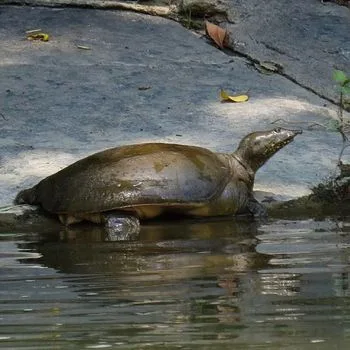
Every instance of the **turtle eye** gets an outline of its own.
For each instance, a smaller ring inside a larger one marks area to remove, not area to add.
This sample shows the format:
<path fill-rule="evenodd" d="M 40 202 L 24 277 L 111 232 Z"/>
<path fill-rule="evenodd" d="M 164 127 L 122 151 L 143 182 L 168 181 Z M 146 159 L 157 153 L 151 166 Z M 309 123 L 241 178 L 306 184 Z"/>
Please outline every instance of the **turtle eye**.
<path fill-rule="evenodd" d="M 281 128 L 276 128 L 272 131 L 274 131 L 274 133 L 280 133 L 281 132 Z"/>

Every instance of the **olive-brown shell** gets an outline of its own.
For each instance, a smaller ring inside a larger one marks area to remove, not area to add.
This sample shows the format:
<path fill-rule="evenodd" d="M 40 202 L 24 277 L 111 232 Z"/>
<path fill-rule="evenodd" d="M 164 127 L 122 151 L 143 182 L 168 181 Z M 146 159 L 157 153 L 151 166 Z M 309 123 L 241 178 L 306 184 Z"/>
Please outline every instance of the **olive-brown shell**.
<path fill-rule="evenodd" d="M 216 154 L 206 149 L 198 147 L 173 144 L 152 143 L 120 147 L 106 150 L 87 157 L 48 177 L 29 190 L 32 204 L 39 204 L 47 211 L 60 214 L 67 213 L 94 213 L 114 210 L 119 208 L 134 207 L 152 204 L 171 206 L 202 204 L 221 193 L 229 178 L 229 169 Z"/>

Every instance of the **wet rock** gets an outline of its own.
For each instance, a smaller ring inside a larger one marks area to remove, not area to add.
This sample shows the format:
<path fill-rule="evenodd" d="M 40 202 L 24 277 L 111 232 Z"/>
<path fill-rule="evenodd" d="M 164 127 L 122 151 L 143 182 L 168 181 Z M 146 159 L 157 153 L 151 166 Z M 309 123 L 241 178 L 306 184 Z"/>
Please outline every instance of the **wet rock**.
<path fill-rule="evenodd" d="M 53 217 L 46 215 L 36 207 L 27 205 L 16 205 L 14 206 L 8 206 L 0 208 L 0 233 L 10 232 L 14 232 L 18 233 L 20 232 L 37 231 L 41 231 L 41 232 L 60 227 L 58 220 Z"/>

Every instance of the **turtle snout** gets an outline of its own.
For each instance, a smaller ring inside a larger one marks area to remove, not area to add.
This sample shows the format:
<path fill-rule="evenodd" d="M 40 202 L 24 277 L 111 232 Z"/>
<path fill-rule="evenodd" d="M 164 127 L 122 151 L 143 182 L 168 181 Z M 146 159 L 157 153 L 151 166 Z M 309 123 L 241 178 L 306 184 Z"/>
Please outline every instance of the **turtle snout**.
<path fill-rule="evenodd" d="M 300 134 L 302 134 L 302 130 L 300 129 L 290 129 L 278 128 L 274 128 L 276 129 L 272 130 L 274 134 L 278 134 L 285 137 L 290 138 L 290 137 L 293 138 L 297 135 Z"/>
<path fill-rule="evenodd" d="M 286 128 L 287 135 L 286 135 L 288 139 L 293 140 L 295 136 L 299 135 L 297 134 L 302 134 L 302 130 L 300 129 L 295 129 L 289 130 L 291 129 L 287 130 Z"/>
<path fill-rule="evenodd" d="M 299 134 L 302 134 L 302 130 L 300 129 L 294 129 L 296 130 L 288 129 L 280 129 L 280 138 L 278 142 L 277 141 L 278 147 L 279 150 L 281 148 L 293 141 L 295 136 Z"/>

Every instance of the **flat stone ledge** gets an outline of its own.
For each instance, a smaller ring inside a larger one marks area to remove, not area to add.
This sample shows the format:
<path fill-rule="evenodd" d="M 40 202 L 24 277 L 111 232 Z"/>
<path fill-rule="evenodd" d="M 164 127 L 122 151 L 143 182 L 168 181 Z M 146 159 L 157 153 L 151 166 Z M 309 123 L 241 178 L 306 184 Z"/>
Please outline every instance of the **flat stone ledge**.
<path fill-rule="evenodd" d="M 51 229 L 59 229 L 61 226 L 58 220 L 53 217 L 51 217 L 44 215 L 39 211 L 37 207 L 32 206 L 28 205 L 11 205 L 13 206 L 0 207 L 0 233 L 13 232 L 36 232 L 34 231 L 44 232 Z"/>
<path fill-rule="evenodd" d="M 0 233 L 9 231 L 13 232 L 24 231 L 33 231 L 37 230 L 41 232 L 46 230 L 57 229 L 63 228 L 55 214 L 51 216 L 44 213 L 38 207 L 29 205 L 7 205 L 9 206 L 0 207 Z M 279 203 L 281 208 L 283 202 L 290 198 L 286 196 L 277 195 L 273 193 L 265 191 L 255 191 L 254 195 L 257 200 L 268 207 L 275 206 Z"/>
<path fill-rule="evenodd" d="M 3 43 L 0 55 L 0 74 L 2 83 L 9 88 L 0 92 L 0 98 L 5 101 L 0 110 L 2 131 L 0 142 L 2 149 L 0 157 L 0 205 L 10 204 L 18 191 L 32 186 L 40 180 L 83 157 L 101 150 L 119 145 L 154 141 L 198 145 L 220 152 L 232 152 L 243 136 L 252 131 L 273 128 L 272 122 L 282 118 L 292 125 L 316 120 L 324 125 L 336 115 L 335 106 L 326 105 L 324 100 L 278 75 L 264 75 L 257 72 L 242 58 L 229 56 L 209 45 L 173 21 L 123 11 L 104 11 L 69 8 L 56 9 L 37 7 L 2 6 L 0 33 Z M 331 162 L 339 155 L 340 139 L 337 133 L 318 129 L 306 131 L 291 144 L 277 154 L 256 174 L 256 187 L 276 193 L 299 196 L 303 195 L 336 165 Z M 219 95 L 220 87 L 240 92 L 249 91 L 250 101 L 240 104 L 221 103 Z M 26 41 L 25 30 L 41 27 L 53 37 L 48 43 Z M 77 44 L 89 45 L 90 51 L 78 50 Z M 146 91 L 139 88 L 149 86 Z"/>
<path fill-rule="evenodd" d="M 233 22 L 234 13 L 226 1 L 220 0 L 175 0 L 171 1 L 165 0 L 151 0 L 134 2 L 132 1 L 102 0 L 3 0 L 1 4 L 28 6 L 63 7 L 75 7 L 101 9 L 109 9 L 130 11 L 173 19 L 181 21 L 181 16 L 188 17 L 190 21 L 193 18 L 200 18 L 204 21 L 204 18 L 217 17 L 224 21 Z"/>

